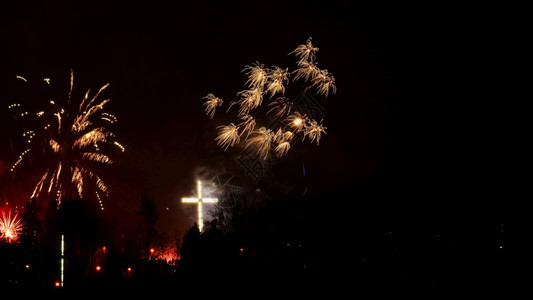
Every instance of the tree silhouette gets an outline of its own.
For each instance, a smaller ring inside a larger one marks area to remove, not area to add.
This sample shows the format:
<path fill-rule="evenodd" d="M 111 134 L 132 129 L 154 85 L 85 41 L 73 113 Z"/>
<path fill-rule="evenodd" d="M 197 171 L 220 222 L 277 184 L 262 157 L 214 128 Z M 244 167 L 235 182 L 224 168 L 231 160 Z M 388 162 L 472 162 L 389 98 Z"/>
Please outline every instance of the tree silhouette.
<path fill-rule="evenodd" d="M 142 217 L 145 224 L 145 238 L 143 242 L 142 241 L 143 247 L 144 257 L 148 258 L 150 254 L 149 250 L 156 236 L 157 232 L 155 225 L 158 219 L 159 215 L 156 210 L 156 205 L 154 199 L 145 196 L 141 198 L 140 204 L 141 208 L 137 212 L 138 215 Z"/>

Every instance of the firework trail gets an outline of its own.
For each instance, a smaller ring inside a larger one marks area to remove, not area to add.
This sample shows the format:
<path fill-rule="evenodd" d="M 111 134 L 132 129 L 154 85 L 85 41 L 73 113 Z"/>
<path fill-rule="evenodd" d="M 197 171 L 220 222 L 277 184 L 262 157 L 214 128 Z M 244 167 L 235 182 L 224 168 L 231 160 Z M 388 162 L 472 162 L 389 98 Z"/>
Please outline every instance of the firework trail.
<path fill-rule="evenodd" d="M 19 237 L 22 232 L 23 225 L 22 220 L 18 216 L 17 212 L 13 217 L 10 210 L 8 213 L 2 212 L 0 220 L 0 241 L 4 241 L 8 243 L 13 243 L 17 242 Z"/>
<path fill-rule="evenodd" d="M 270 152 L 279 157 L 284 156 L 291 148 L 291 143 L 297 133 L 301 141 L 307 139 L 312 143 L 319 144 L 322 134 L 326 134 L 327 127 L 293 109 L 293 102 L 285 96 L 290 77 L 297 81 L 304 81 L 305 91 L 314 88 L 317 94 L 327 97 L 332 93 L 336 93 L 335 78 L 325 69 L 320 69 L 316 60 L 316 55 L 319 49 L 312 44 L 312 40 L 310 37 L 305 44 L 300 45 L 293 51 L 289 53 L 295 55 L 298 60 L 296 64 L 297 68 L 293 71 L 276 66 L 269 68 L 258 62 L 251 65 L 246 65 L 242 72 L 246 74 L 247 78 L 245 85 L 247 89 L 237 93 L 239 100 L 230 102 L 227 114 L 234 105 L 238 106 L 237 116 L 241 121 L 240 123 L 218 126 L 218 135 L 214 140 L 225 150 L 240 143 L 240 138 L 244 136 L 246 143 L 245 148 L 251 147 L 256 150 L 258 155 L 263 159 L 267 159 Z M 268 93 L 270 101 L 267 106 L 269 110 L 263 115 L 282 119 L 284 127 L 275 132 L 263 126 L 256 130 L 256 118 L 251 113 L 262 112 L 259 108 L 263 105 L 263 100 Z M 210 93 L 205 98 L 206 113 L 211 119 L 215 113 L 215 107 L 222 105 L 222 101 L 218 102 L 213 99 L 219 99 Z"/>
<path fill-rule="evenodd" d="M 37 198 L 44 193 L 56 200 L 60 204 L 63 197 L 84 197 L 86 193 L 86 187 L 90 185 L 89 191 L 96 194 L 99 190 L 108 196 L 108 187 L 97 173 L 101 165 L 111 165 L 113 161 L 108 153 L 115 147 L 124 152 L 124 148 L 115 138 L 114 133 L 108 130 L 107 126 L 117 122 L 116 116 L 104 111 L 104 107 L 111 99 L 100 100 L 99 97 L 110 84 L 104 84 L 93 96 L 88 89 L 83 98 L 78 102 L 73 99 L 74 81 L 74 75 L 71 69 L 70 80 L 70 87 L 66 101 L 61 106 L 58 100 L 50 100 L 46 108 L 36 113 L 21 112 L 21 104 L 13 104 L 8 107 L 16 117 L 21 128 L 31 128 L 23 130 L 22 136 L 25 140 L 26 147 L 11 166 L 10 171 L 15 173 L 26 164 L 42 169 L 41 175 L 33 190 L 31 198 Z M 46 85 L 50 86 L 50 79 L 45 78 Z"/>

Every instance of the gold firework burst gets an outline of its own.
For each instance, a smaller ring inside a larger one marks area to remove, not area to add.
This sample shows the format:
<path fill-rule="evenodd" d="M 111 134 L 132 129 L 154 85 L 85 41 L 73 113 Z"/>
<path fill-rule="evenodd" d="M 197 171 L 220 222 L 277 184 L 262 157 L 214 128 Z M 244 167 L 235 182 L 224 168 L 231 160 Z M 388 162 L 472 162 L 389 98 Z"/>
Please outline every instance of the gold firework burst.
<path fill-rule="evenodd" d="M 314 120 L 308 120 L 305 125 L 304 136 L 305 138 L 305 136 L 309 137 L 311 143 L 316 141 L 317 145 L 319 145 L 321 134 L 326 134 L 326 130 L 327 128 L 318 123 Z"/>
<path fill-rule="evenodd" d="M 277 157 L 281 157 L 285 155 L 286 155 L 290 148 L 290 142 L 284 141 L 286 142 L 279 142 L 275 148 L 275 152 Z"/>
<path fill-rule="evenodd" d="M 215 113 L 216 107 L 220 106 L 223 104 L 223 100 L 220 98 L 215 96 L 211 93 L 210 92 L 209 94 L 202 99 L 206 99 L 205 103 L 204 101 L 205 110 L 206 114 L 211 117 L 212 119 Z"/>
<path fill-rule="evenodd" d="M 237 142 L 238 144 L 240 140 L 240 136 L 238 132 L 239 128 L 232 123 L 228 124 L 230 125 L 226 125 L 218 126 L 219 131 L 218 135 L 215 140 L 218 142 L 216 143 L 225 149 L 223 150 L 227 150 L 228 147 L 233 147 Z"/>
<path fill-rule="evenodd" d="M 248 79 L 245 83 L 251 88 L 263 88 L 268 78 L 267 70 L 265 69 L 264 65 L 259 63 L 260 62 L 256 62 L 255 65 L 248 65 L 242 70 L 248 75 Z"/>
<path fill-rule="evenodd" d="M 99 164 L 110 165 L 113 161 L 108 154 L 103 152 L 110 149 L 109 147 L 99 148 L 98 144 L 111 142 L 110 145 L 114 145 L 124 151 L 124 147 L 117 142 L 110 141 L 115 135 L 105 127 L 118 121 L 115 116 L 103 111 L 105 105 L 111 99 L 98 100 L 99 95 L 110 85 L 105 83 L 91 98 L 89 89 L 79 103 L 73 103 L 74 75 L 71 69 L 70 78 L 70 89 L 64 106 L 59 105 L 60 101 L 47 99 L 50 107 L 36 113 L 37 119 L 30 124 L 38 124 L 29 135 L 25 132 L 29 147 L 21 154 L 22 159 L 13 165 L 11 171 L 15 172 L 25 158 L 31 156 L 32 161 L 40 161 L 45 170 L 33 190 L 31 198 L 38 198 L 46 185 L 44 190 L 60 204 L 63 197 L 84 197 L 84 185 L 91 183 L 99 190 L 108 195 L 108 189 L 104 182 L 96 173 Z M 50 86 L 50 80 L 45 80 L 46 84 Z M 19 109 L 20 105 L 9 109 Z M 20 123 L 23 127 L 28 126 L 24 123 Z"/>
<path fill-rule="evenodd" d="M 323 69 L 325 70 L 320 70 L 318 74 L 312 79 L 312 86 L 316 86 L 317 88 L 317 93 L 323 95 L 328 96 L 330 91 L 332 91 L 335 95 L 336 91 L 335 78 L 327 71 L 329 70 Z"/>
<path fill-rule="evenodd" d="M 251 89 L 242 91 L 236 94 L 242 98 L 237 102 L 240 106 L 239 112 L 239 116 L 248 115 L 252 109 L 259 107 L 262 103 L 263 97 L 263 92 L 262 88 L 257 87 Z"/>
<path fill-rule="evenodd" d="M 257 130 L 253 132 L 256 134 L 247 141 L 246 148 L 253 146 L 255 147 L 259 156 L 263 159 L 267 158 L 273 141 L 274 133 L 269 129 L 262 127 Z"/>
<path fill-rule="evenodd" d="M 295 75 L 294 79 L 299 80 L 300 78 L 304 78 L 306 83 L 310 80 L 313 80 L 320 72 L 320 71 L 315 62 L 303 61 L 298 62 L 298 64 L 299 68 L 294 71 Z"/>
<path fill-rule="evenodd" d="M 274 101 L 268 104 L 268 106 L 272 106 L 272 108 L 266 113 L 268 114 L 273 111 L 274 111 L 276 116 L 278 117 L 282 117 L 286 114 L 289 114 L 292 108 L 293 104 L 294 103 L 290 102 L 288 98 L 284 97 L 279 97 Z"/>
<path fill-rule="evenodd" d="M 292 129 L 292 131 L 297 132 L 303 131 L 305 127 L 305 125 L 307 118 L 306 116 L 299 113 L 300 112 L 296 112 L 292 114 L 291 114 L 286 120 L 288 127 Z"/>
<path fill-rule="evenodd" d="M 239 127 L 243 127 L 242 132 L 241 130 L 240 136 L 242 136 L 245 132 L 246 134 L 246 138 L 244 139 L 247 139 L 250 133 L 252 133 L 255 127 L 256 123 L 255 119 L 252 116 L 248 115 L 244 115 L 239 118 L 243 121 L 236 126 Z"/>
<path fill-rule="evenodd" d="M 300 58 L 300 62 L 305 61 L 313 61 L 315 58 L 316 53 L 319 51 L 319 48 L 313 46 L 311 37 L 307 40 L 306 44 L 302 44 L 298 46 L 295 50 L 289 53 L 289 54 L 293 54 L 297 55 L 295 56 Z"/>
<path fill-rule="evenodd" d="M 285 92 L 285 88 L 284 83 L 289 81 L 289 73 L 288 68 L 284 69 L 281 68 L 273 65 L 273 69 L 271 69 L 268 76 L 269 80 L 267 84 L 268 86 L 266 91 L 271 93 L 271 97 L 278 93 L 284 94 Z"/>
<path fill-rule="evenodd" d="M 226 150 L 240 142 L 242 137 L 246 142 L 245 149 L 251 147 L 255 149 L 260 159 L 266 159 L 271 151 L 278 157 L 286 155 L 295 141 L 295 137 L 301 141 L 306 140 L 319 144 L 322 134 L 326 134 L 326 127 L 300 113 L 295 105 L 285 94 L 294 95 L 292 89 L 288 91 L 291 75 L 293 81 L 302 80 L 304 93 L 313 87 L 316 94 L 328 97 L 330 93 L 336 93 L 335 78 L 325 69 L 320 69 L 316 60 L 316 55 L 320 48 L 313 46 L 312 37 L 305 42 L 289 53 L 297 57 L 296 68 L 292 72 L 287 68 L 278 67 L 274 65 L 268 68 L 259 62 L 248 65 L 241 71 L 248 76 L 245 83 L 246 89 L 237 93 L 238 100 L 229 102 L 228 113 L 232 106 L 238 104 L 238 121 L 227 126 L 217 126 L 218 134 L 215 141 Z M 264 126 L 255 129 L 258 125 L 257 121 L 261 122 L 266 120 L 261 117 L 261 113 L 270 118 L 265 121 L 269 124 L 279 124 L 280 119 L 283 125 L 276 132 Z M 261 109 L 266 93 L 269 97 L 268 109 Z M 212 116 L 214 112 L 206 109 L 207 114 Z M 209 107 L 215 108 L 214 104 Z"/>

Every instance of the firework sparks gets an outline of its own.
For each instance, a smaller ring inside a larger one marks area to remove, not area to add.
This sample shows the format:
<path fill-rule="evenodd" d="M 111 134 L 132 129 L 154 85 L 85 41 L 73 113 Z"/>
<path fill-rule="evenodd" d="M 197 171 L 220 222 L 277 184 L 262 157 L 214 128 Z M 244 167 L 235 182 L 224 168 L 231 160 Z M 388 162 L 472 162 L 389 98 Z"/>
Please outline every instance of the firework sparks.
<path fill-rule="evenodd" d="M 123 153 L 124 147 L 115 141 L 109 141 L 115 135 L 106 129 L 106 125 L 118 122 L 115 116 L 103 111 L 105 105 L 110 99 L 101 101 L 97 98 L 110 84 L 103 85 L 94 96 L 90 97 L 90 89 L 86 92 L 79 104 L 73 103 L 74 75 L 71 69 L 70 80 L 70 87 L 66 101 L 65 106 L 56 105 L 57 100 L 47 100 L 51 105 L 48 109 L 42 110 L 35 114 L 37 127 L 30 132 L 26 131 L 24 136 L 27 140 L 29 147 L 19 156 L 19 160 L 13 164 L 11 171 L 14 172 L 22 163 L 26 157 L 31 157 L 31 161 L 41 161 L 40 166 L 44 165 L 46 169 L 34 188 L 32 198 L 38 198 L 44 187 L 49 195 L 54 195 L 59 204 L 63 197 L 82 197 L 85 185 L 90 183 L 95 185 L 94 193 L 98 190 L 108 194 L 108 190 L 102 179 L 95 174 L 97 163 L 108 166 L 114 162 L 107 153 L 100 153 L 99 143 L 106 143 L 115 144 Z M 46 85 L 50 86 L 50 79 L 45 78 Z M 21 105 L 10 107 L 16 110 Z M 24 123 L 21 127 L 27 127 Z"/>
<path fill-rule="evenodd" d="M 308 121 L 305 125 L 304 138 L 305 136 L 309 137 L 310 141 L 312 142 L 316 141 L 317 145 L 319 145 L 321 134 L 326 134 L 326 130 L 327 128 L 318 123 L 314 120 L 308 120 Z"/>
<path fill-rule="evenodd" d="M 299 67 L 298 69 L 294 71 L 295 75 L 294 79 L 297 80 L 301 78 L 304 78 L 306 83 L 307 82 L 311 79 L 311 80 L 317 76 L 320 72 L 318 68 L 316 63 L 312 62 L 305 61 L 301 61 L 297 63 Z"/>
<path fill-rule="evenodd" d="M 233 147 L 237 142 L 238 144 L 240 140 L 240 136 L 238 132 L 239 128 L 232 123 L 229 124 L 231 125 L 224 126 L 224 125 L 217 127 L 219 129 L 219 133 L 216 139 L 218 145 L 222 146 L 226 151 L 228 147 Z"/>
<path fill-rule="evenodd" d="M 306 44 L 302 44 L 298 46 L 295 50 L 289 53 L 290 54 L 294 54 L 298 57 L 300 58 L 300 62 L 305 61 L 313 61 L 315 58 L 316 53 L 319 51 L 319 48 L 313 46 L 312 42 L 312 38 L 311 37 L 307 40 Z"/>
<path fill-rule="evenodd" d="M 256 62 L 256 64 L 251 66 L 249 65 L 245 66 L 243 72 L 247 72 L 246 73 L 249 77 L 246 83 L 250 88 L 259 88 L 257 87 L 263 88 L 263 87 L 267 81 L 268 78 L 267 71 L 262 63 Z"/>
<path fill-rule="evenodd" d="M 277 142 L 277 144 L 274 150 L 275 153 L 277 157 L 281 157 L 287 154 L 291 146 L 290 142 L 295 134 L 291 131 L 284 131 L 280 127 L 276 133 L 275 133 L 273 137 L 273 141 Z"/>
<path fill-rule="evenodd" d="M 311 88 L 316 88 L 316 93 L 328 97 L 330 93 L 336 94 L 335 78 L 325 69 L 320 69 L 316 60 L 316 55 L 319 49 L 313 45 L 311 37 L 305 44 L 301 44 L 288 55 L 294 54 L 298 60 L 296 69 L 292 72 L 288 69 L 275 66 L 266 69 L 259 61 L 247 66 L 241 71 L 248 76 L 245 83 L 246 89 L 237 93 L 239 100 L 230 102 L 226 112 L 230 111 L 231 107 L 236 104 L 239 106 L 237 117 L 241 120 L 235 124 L 217 126 L 218 134 L 214 141 L 225 150 L 239 143 L 242 136 L 246 142 L 245 148 L 251 147 L 257 150 L 258 156 L 262 159 L 266 159 L 271 151 L 278 157 L 285 156 L 293 144 L 295 135 L 302 141 L 307 137 L 310 142 L 319 144 L 322 134 L 326 133 L 327 128 L 297 111 L 298 110 L 285 94 L 295 95 L 288 88 L 290 79 L 293 75 L 294 81 L 303 80 L 305 85 L 303 92 L 307 92 Z M 265 112 L 270 118 L 267 124 L 274 124 L 278 121 L 271 118 L 278 118 L 284 122 L 282 128 L 275 132 L 263 126 L 256 130 L 257 125 L 256 120 L 264 121 L 265 120 L 256 114 Z M 213 117 L 215 108 L 222 105 L 221 99 L 219 103 L 214 99 L 219 99 L 209 94 L 205 103 L 207 116 Z M 261 109 L 265 94 L 269 94 L 271 99 L 276 99 L 268 103 L 268 109 Z"/>
<path fill-rule="evenodd" d="M 25 81 L 23 82 L 27 82 L 27 79 L 22 76 L 18 75 L 17 74 L 16 78 Z"/>
<path fill-rule="evenodd" d="M 330 91 L 332 91 L 335 95 L 336 91 L 335 79 L 327 70 L 323 69 L 325 70 L 320 70 L 317 75 L 313 78 L 312 82 L 312 86 L 316 86 L 318 91 L 316 92 L 319 94 L 325 95 L 326 97 L 328 96 Z"/>
<path fill-rule="evenodd" d="M 281 117 L 286 114 L 289 114 L 292 108 L 293 104 L 294 103 L 290 102 L 288 98 L 284 97 L 279 97 L 279 98 L 272 102 L 267 105 L 273 107 L 266 113 L 268 114 L 273 111 L 275 111 L 275 114 L 277 117 Z"/>
<path fill-rule="evenodd" d="M 211 93 L 210 92 L 209 94 L 202 99 L 206 99 L 205 103 L 204 101 L 205 110 L 206 114 L 211 117 L 212 119 L 215 113 L 216 107 L 220 106 L 224 103 L 222 99 L 215 96 Z"/>
<path fill-rule="evenodd" d="M 303 131 L 305 128 L 305 123 L 307 119 L 306 115 L 302 115 L 298 112 L 296 112 L 292 114 L 285 120 L 288 122 L 288 125 L 293 131 L 298 132 Z"/>
<path fill-rule="evenodd" d="M 288 68 L 284 69 L 281 68 L 276 66 L 273 66 L 273 68 L 270 72 L 268 76 L 270 80 L 268 84 L 267 91 L 271 93 L 271 97 L 278 93 L 284 94 L 285 93 L 285 89 L 284 82 L 288 82 L 289 78 L 289 75 Z"/>
<path fill-rule="evenodd" d="M 255 146 L 259 155 L 262 159 L 266 159 L 268 156 L 274 136 L 273 131 L 262 126 L 259 130 L 254 131 L 255 135 L 247 141 L 246 147 Z"/>
<path fill-rule="evenodd" d="M 22 220 L 18 218 L 18 212 L 13 217 L 10 210 L 8 213 L 2 212 L 2 216 L 0 219 L 0 240 L 6 241 L 8 243 L 13 243 L 17 242 L 20 235 L 23 227 Z"/>
<path fill-rule="evenodd" d="M 242 126 L 243 128 L 240 135 L 241 137 L 245 132 L 246 134 L 246 138 L 244 139 L 247 139 L 250 133 L 254 130 L 256 123 L 255 119 L 252 116 L 248 115 L 243 115 L 245 116 L 241 116 L 241 118 L 243 121 L 239 124 L 236 126 L 240 127 Z"/>
<path fill-rule="evenodd" d="M 275 148 L 275 152 L 277 157 L 281 157 L 285 155 L 286 155 L 290 148 L 290 142 L 286 141 L 278 143 L 278 144 Z"/>
<path fill-rule="evenodd" d="M 239 112 L 239 116 L 248 115 L 252 109 L 259 107 L 262 103 L 263 97 L 263 92 L 262 88 L 257 87 L 252 89 L 242 91 L 236 94 L 242 98 L 237 102 L 240 106 Z"/>

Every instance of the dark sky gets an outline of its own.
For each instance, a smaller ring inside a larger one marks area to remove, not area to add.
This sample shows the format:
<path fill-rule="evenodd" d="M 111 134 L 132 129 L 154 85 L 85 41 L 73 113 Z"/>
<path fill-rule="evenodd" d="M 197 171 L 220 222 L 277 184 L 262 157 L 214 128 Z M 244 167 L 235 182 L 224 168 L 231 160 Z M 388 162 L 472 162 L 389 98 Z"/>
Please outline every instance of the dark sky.
<path fill-rule="evenodd" d="M 183 211 L 178 204 L 179 197 L 188 195 L 194 188 L 194 175 L 200 168 L 217 169 L 216 164 L 229 159 L 234 152 L 224 152 L 214 144 L 215 127 L 224 122 L 223 118 L 210 120 L 204 115 L 201 98 L 211 92 L 229 101 L 244 85 L 241 68 L 256 61 L 269 65 L 293 66 L 294 60 L 286 55 L 310 36 L 319 48 L 318 62 L 335 76 L 338 92 L 323 102 L 327 112 L 324 122 L 328 129 L 319 146 L 303 144 L 273 168 L 271 175 L 256 187 L 267 188 L 272 180 L 289 186 L 294 180 L 316 195 L 338 195 L 366 186 L 377 191 L 376 203 L 363 206 L 377 216 L 382 209 L 387 213 L 415 217 L 413 210 L 421 210 L 424 216 L 471 213 L 482 202 L 484 194 L 498 195 L 508 183 L 500 174 L 509 167 L 495 158 L 495 141 L 506 137 L 490 119 L 495 110 L 491 100 L 479 106 L 480 98 L 494 97 L 499 91 L 489 73 L 504 66 L 492 59 L 502 41 L 510 39 L 497 21 L 462 7 L 417 7 L 357 4 L 352 1 L 125 1 L 121 3 L 106 1 L 44 1 L 39 4 L 16 3 L 3 10 L 0 20 L 0 63 L 2 88 L 7 88 L 5 82 L 17 75 L 33 78 L 51 77 L 54 82 L 67 82 L 70 68 L 74 69 L 78 90 L 95 89 L 108 82 L 112 84 L 107 94 L 112 99 L 106 108 L 118 117 L 117 135 L 127 151 L 117 158 L 110 185 L 115 203 L 109 205 L 132 217 L 142 194 L 156 199 L 165 226 L 191 225 L 190 211 Z M 349 211 L 359 209 L 358 200 L 347 198 Z M 307 179 L 299 179 L 303 162 L 308 169 Z M 480 92 L 477 87 L 487 84 L 494 90 Z M 2 108 L 11 100 L 0 97 Z"/>

